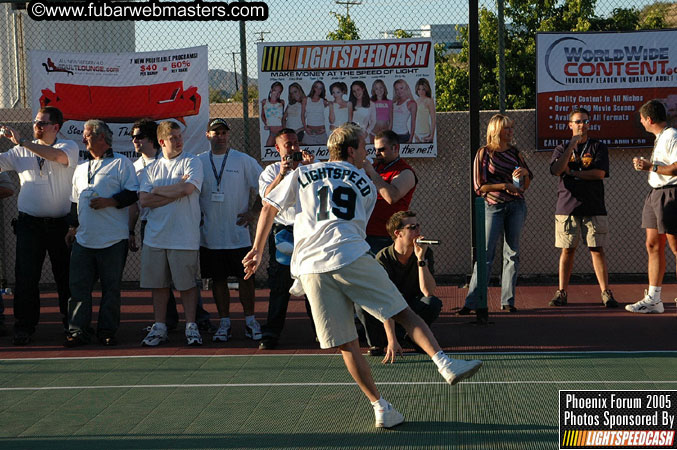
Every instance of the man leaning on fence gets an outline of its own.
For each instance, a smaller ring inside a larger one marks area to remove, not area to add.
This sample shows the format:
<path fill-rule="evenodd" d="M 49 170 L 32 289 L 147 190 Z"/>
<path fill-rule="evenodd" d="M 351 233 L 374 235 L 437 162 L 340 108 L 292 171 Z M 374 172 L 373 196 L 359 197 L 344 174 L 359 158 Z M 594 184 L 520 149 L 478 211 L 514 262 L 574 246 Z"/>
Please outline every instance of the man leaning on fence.
<path fill-rule="evenodd" d="M 646 248 L 648 256 L 648 269 L 649 287 L 643 299 L 631 305 L 626 305 L 626 310 L 635 313 L 664 313 L 664 308 L 661 298 L 661 288 L 666 267 L 665 250 L 666 240 L 673 254 L 677 255 L 677 215 L 674 211 L 677 207 L 677 131 L 667 125 L 667 114 L 664 106 L 659 100 L 651 100 L 640 107 L 640 120 L 646 131 L 655 135 L 654 148 L 650 160 L 634 157 L 633 162 L 635 170 L 648 172 L 648 183 L 652 189 L 646 197 L 642 213 L 641 227 L 646 229 Z"/>
<path fill-rule="evenodd" d="M 39 321 L 40 309 L 40 297 L 39 286 L 45 254 L 49 255 L 59 300 L 59 306 L 65 330 L 67 328 L 68 297 L 70 297 L 68 272 L 70 252 L 63 240 L 69 228 L 65 218 L 70 210 L 70 198 L 73 174 L 78 161 L 78 148 L 76 142 L 57 137 L 63 123 L 63 115 L 57 108 L 47 107 L 39 110 L 33 123 L 33 140 L 24 139 L 14 128 L 2 126 L 3 135 L 17 146 L 0 155 L 0 169 L 4 171 L 15 170 L 18 174 L 21 187 L 18 197 L 19 216 L 15 223 L 14 230 L 17 237 L 16 246 L 14 314 L 15 317 L 13 345 L 25 345 L 29 343 Z"/>
<path fill-rule="evenodd" d="M 565 306 L 568 301 L 567 290 L 573 265 L 575 252 L 580 235 L 589 249 L 593 265 L 601 291 L 602 302 L 607 307 L 619 307 L 608 285 L 608 271 L 604 248 L 606 243 L 608 230 L 607 213 L 605 205 L 603 179 L 609 176 L 609 165 L 608 150 L 605 144 L 588 136 L 590 117 L 589 112 L 583 108 L 574 108 L 569 115 L 569 126 L 573 135 L 567 145 L 559 145 L 552 153 L 550 169 L 552 174 L 559 177 L 557 205 L 555 215 L 555 246 L 561 249 L 559 264 L 559 288 L 550 302 L 549 306 Z"/>
<path fill-rule="evenodd" d="M 138 181 L 131 161 L 123 155 L 112 151 L 112 132 L 105 122 L 98 120 L 90 120 L 84 123 L 83 139 L 88 151 L 85 160 L 79 164 L 73 176 L 72 205 L 68 219 L 71 226 L 65 238 L 72 247 L 70 266 L 70 283 L 71 297 L 68 304 L 68 315 L 69 331 L 64 342 L 64 347 L 74 347 L 88 344 L 93 334 L 90 324 L 92 317 L 92 291 L 98 278 L 101 283 L 101 296 L 96 335 L 103 346 L 117 345 L 116 333 L 120 325 L 121 284 L 128 248 L 128 207 L 137 201 Z"/>

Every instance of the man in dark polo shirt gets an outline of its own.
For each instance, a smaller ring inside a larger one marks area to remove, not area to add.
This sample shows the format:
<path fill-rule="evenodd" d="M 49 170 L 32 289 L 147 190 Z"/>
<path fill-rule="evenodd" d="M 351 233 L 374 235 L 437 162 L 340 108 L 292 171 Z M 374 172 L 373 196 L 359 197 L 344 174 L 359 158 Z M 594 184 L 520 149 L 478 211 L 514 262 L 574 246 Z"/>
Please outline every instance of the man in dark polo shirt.
<path fill-rule="evenodd" d="M 401 211 L 394 214 L 388 221 L 386 227 L 393 240 L 393 244 L 381 250 L 376 256 L 377 261 L 384 267 L 390 279 L 400 292 L 413 311 L 418 315 L 430 326 L 439 316 L 443 302 L 434 295 L 436 288 L 436 283 L 433 276 L 434 272 L 434 262 L 433 251 L 424 244 L 417 244 L 416 240 L 422 238 L 421 227 L 416 218 L 416 213 L 412 211 Z M 406 333 L 403 327 L 396 325 L 397 340 L 401 342 L 405 339 Z M 380 341 L 387 342 L 383 326 L 378 330 L 374 330 Z"/>
<path fill-rule="evenodd" d="M 552 153 L 550 172 L 559 177 L 558 198 L 555 216 L 556 229 L 555 244 L 561 251 L 559 263 L 559 288 L 550 302 L 549 306 L 565 306 L 568 300 L 567 290 L 572 270 L 575 252 L 580 235 L 589 248 L 595 273 L 601 290 L 602 301 L 606 307 L 617 307 L 618 304 L 608 286 L 608 274 L 604 248 L 608 231 L 607 212 L 605 207 L 603 179 L 609 176 L 609 166 L 608 149 L 604 143 L 588 137 L 589 123 L 589 112 L 583 108 L 573 108 L 569 115 L 569 127 L 572 131 L 573 137 L 567 144 L 558 146 Z"/>

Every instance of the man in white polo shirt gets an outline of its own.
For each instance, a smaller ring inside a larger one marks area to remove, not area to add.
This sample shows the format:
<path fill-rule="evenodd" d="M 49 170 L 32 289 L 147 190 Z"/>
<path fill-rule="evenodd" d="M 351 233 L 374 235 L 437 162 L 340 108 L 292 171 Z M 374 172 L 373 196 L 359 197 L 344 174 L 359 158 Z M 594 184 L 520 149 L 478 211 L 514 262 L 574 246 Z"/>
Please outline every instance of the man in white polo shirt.
<path fill-rule="evenodd" d="M 89 152 L 88 157 L 77 167 L 73 177 L 72 204 L 69 220 L 71 225 L 65 239 L 72 247 L 70 266 L 70 283 L 71 297 L 68 304 L 69 332 L 64 342 L 66 348 L 88 344 L 94 332 L 90 326 L 92 314 L 92 291 L 95 281 L 100 278 L 102 295 L 99 310 L 96 335 L 102 345 L 109 346 L 118 344 L 115 336 L 120 322 L 120 296 L 122 276 L 128 249 L 128 207 L 137 200 L 138 181 L 131 160 L 112 150 L 112 131 L 102 120 L 89 120 L 84 124 L 83 140 Z"/>
<path fill-rule="evenodd" d="M 65 218 L 71 207 L 70 198 L 73 174 L 78 161 L 78 146 L 74 141 L 56 138 L 63 124 L 63 115 L 57 108 L 47 107 L 39 110 L 33 123 L 33 141 L 22 138 L 17 131 L 7 126 L 1 127 L 5 136 L 17 146 L 0 155 L 0 170 L 6 171 L 15 170 L 18 174 L 21 187 L 18 197 L 19 216 L 15 225 L 16 245 L 14 315 L 14 345 L 25 345 L 29 343 L 39 321 L 40 307 L 40 297 L 39 286 L 45 254 L 49 254 L 52 270 L 57 288 L 60 311 L 63 317 L 64 328 L 67 328 L 68 300 L 70 296 L 68 274 L 70 251 L 63 240 L 69 228 Z"/>
<path fill-rule="evenodd" d="M 251 240 L 248 226 L 255 223 L 261 204 L 259 198 L 250 208 L 250 192 L 257 192 L 259 175 L 263 170 L 254 158 L 229 147 L 230 128 L 224 119 L 218 118 L 210 121 L 206 134 L 211 146 L 210 151 L 199 155 L 204 173 L 204 184 L 200 196 L 200 205 L 204 217 L 201 229 L 200 248 L 200 263 L 202 278 L 212 278 L 212 291 L 220 318 L 220 325 L 212 340 L 216 342 L 226 342 L 231 336 L 231 324 L 229 310 L 230 297 L 227 282 L 229 276 L 235 276 L 239 283 L 239 295 L 245 315 L 245 336 L 254 340 L 261 340 L 261 328 L 254 315 L 255 288 L 253 279 L 245 280 L 241 260 L 251 247 Z"/>
<path fill-rule="evenodd" d="M 141 258 L 141 287 L 152 289 L 155 322 L 141 345 L 156 346 L 167 341 L 166 311 L 171 282 L 179 290 L 184 309 L 186 325 L 185 333 L 187 345 L 202 345 L 202 339 L 196 321 L 196 311 L 198 299 L 197 285 L 200 212 L 199 195 L 203 180 L 202 165 L 198 158 L 183 150 L 183 140 L 180 127 L 176 122 L 164 121 L 157 126 L 157 138 L 162 150 L 162 158 L 148 166 L 141 179 L 139 193 L 141 207 L 149 208 Z"/>

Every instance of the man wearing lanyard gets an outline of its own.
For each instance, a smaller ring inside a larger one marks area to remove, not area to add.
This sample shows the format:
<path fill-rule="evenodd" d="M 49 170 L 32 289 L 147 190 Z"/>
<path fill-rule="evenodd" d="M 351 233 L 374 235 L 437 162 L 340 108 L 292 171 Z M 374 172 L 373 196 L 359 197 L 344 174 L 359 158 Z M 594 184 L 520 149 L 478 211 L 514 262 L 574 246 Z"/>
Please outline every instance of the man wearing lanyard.
<path fill-rule="evenodd" d="M 200 235 L 200 263 L 202 278 L 211 278 L 213 294 L 220 318 L 220 325 L 212 340 L 216 342 L 227 342 L 231 335 L 231 323 L 229 309 L 230 300 L 227 279 L 230 276 L 236 277 L 239 284 L 239 295 L 245 315 L 245 336 L 254 340 L 261 340 L 261 328 L 254 315 L 255 288 L 253 279 L 244 280 L 245 273 L 241 261 L 251 248 L 251 238 L 248 226 L 256 222 L 261 206 L 258 196 L 250 208 L 250 193 L 258 189 L 258 179 L 262 169 L 254 158 L 236 150 L 229 148 L 229 137 L 230 129 L 225 119 L 217 118 L 210 120 L 206 135 L 210 143 L 210 151 L 199 155 L 204 171 L 204 183 L 200 195 L 200 206 L 204 217 Z"/>
<path fill-rule="evenodd" d="M 413 169 L 399 156 L 399 144 L 398 135 L 390 130 L 385 130 L 374 137 L 375 162 L 373 166 L 367 160 L 363 168 L 378 190 L 377 200 L 366 229 L 367 236 L 366 240 L 370 247 L 371 252 L 375 255 L 382 249 L 394 243 L 385 227 L 389 219 L 396 212 L 408 210 L 417 184 L 417 178 Z M 356 311 L 357 315 L 364 327 L 367 341 L 370 347 L 369 354 L 373 356 L 381 356 L 386 343 L 381 337 L 383 333 L 383 324 L 357 306 Z"/>
<path fill-rule="evenodd" d="M 40 307 L 40 297 L 39 286 L 45 254 L 48 252 L 58 294 L 59 306 L 65 330 L 67 328 L 68 300 L 70 296 L 68 272 L 70 251 L 63 240 L 69 228 L 66 219 L 71 207 L 70 198 L 73 174 L 78 161 L 78 146 L 73 140 L 57 139 L 57 135 L 63 124 L 63 115 L 57 108 L 47 107 L 39 110 L 33 123 L 33 141 L 23 138 L 13 128 L 2 126 L 3 135 L 17 146 L 0 155 L 0 170 L 6 171 L 13 170 L 18 173 L 21 187 L 18 197 L 19 216 L 15 223 L 16 245 L 14 314 L 15 317 L 13 345 L 25 345 L 29 343 L 39 321 Z"/>
<path fill-rule="evenodd" d="M 646 131 L 655 135 L 654 149 L 650 161 L 638 158 L 633 158 L 634 170 L 649 172 L 648 182 L 652 189 L 646 197 L 642 213 L 641 227 L 646 229 L 646 246 L 648 257 L 648 269 L 649 287 L 643 299 L 633 304 L 626 305 L 626 310 L 635 313 L 664 313 L 664 308 L 661 298 L 661 288 L 666 267 L 665 246 L 667 240 L 673 254 L 677 255 L 677 216 L 674 212 L 677 207 L 677 130 L 668 126 L 666 110 L 661 102 L 654 99 L 644 104 L 640 109 L 640 120 Z"/>
<path fill-rule="evenodd" d="M 163 153 L 162 157 L 148 166 L 140 181 L 139 198 L 141 207 L 150 209 L 147 219 L 141 257 L 141 287 L 152 289 L 155 322 L 142 342 L 146 346 L 156 346 L 168 341 L 166 311 L 172 282 L 180 294 L 186 322 L 185 335 L 187 345 L 202 345 L 202 339 L 196 321 L 196 311 L 198 300 L 197 283 L 200 215 L 199 196 L 203 180 L 202 164 L 198 158 L 183 149 L 183 139 L 180 126 L 176 122 L 164 121 L 157 126 L 157 137 Z"/>
<path fill-rule="evenodd" d="M 103 120 L 89 120 L 84 125 L 83 140 L 89 152 L 87 158 L 78 165 L 73 176 L 72 205 L 68 219 L 71 226 L 66 236 L 66 241 L 72 248 L 70 267 L 70 289 L 72 295 L 68 303 L 68 314 L 69 332 L 64 343 L 65 347 L 76 347 L 90 342 L 93 332 L 90 326 L 92 315 L 92 290 L 97 278 L 101 283 L 101 296 L 96 335 L 102 345 L 109 346 L 118 344 L 115 336 L 120 322 L 120 300 L 121 282 L 128 249 L 128 207 L 137 201 L 138 181 L 131 161 L 123 155 L 113 152 L 111 147 L 113 133 Z"/>

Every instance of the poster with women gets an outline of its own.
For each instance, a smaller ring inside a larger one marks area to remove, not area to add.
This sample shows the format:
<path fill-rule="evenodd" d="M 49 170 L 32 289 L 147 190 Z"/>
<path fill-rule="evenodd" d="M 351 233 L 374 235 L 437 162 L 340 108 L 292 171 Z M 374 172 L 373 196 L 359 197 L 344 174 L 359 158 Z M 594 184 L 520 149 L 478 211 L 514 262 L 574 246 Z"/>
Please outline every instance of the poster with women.
<path fill-rule="evenodd" d="M 367 131 L 367 150 L 373 155 L 374 136 L 385 130 L 393 130 L 400 137 L 400 153 L 407 157 L 437 157 L 437 145 L 435 107 L 434 49 L 430 39 L 395 39 L 390 40 L 356 41 L 264 42 L 258 43 L 258 67 L 261 155 L 263 161 L 279 160 L 279 156 L 274 146 L 274 135 L 284 127 L 296 129 L 303 149 L 314 153 L 318 159 L 328 159 L 327 139 L 332 130 L 346 122 L 355 122 Z"/>

